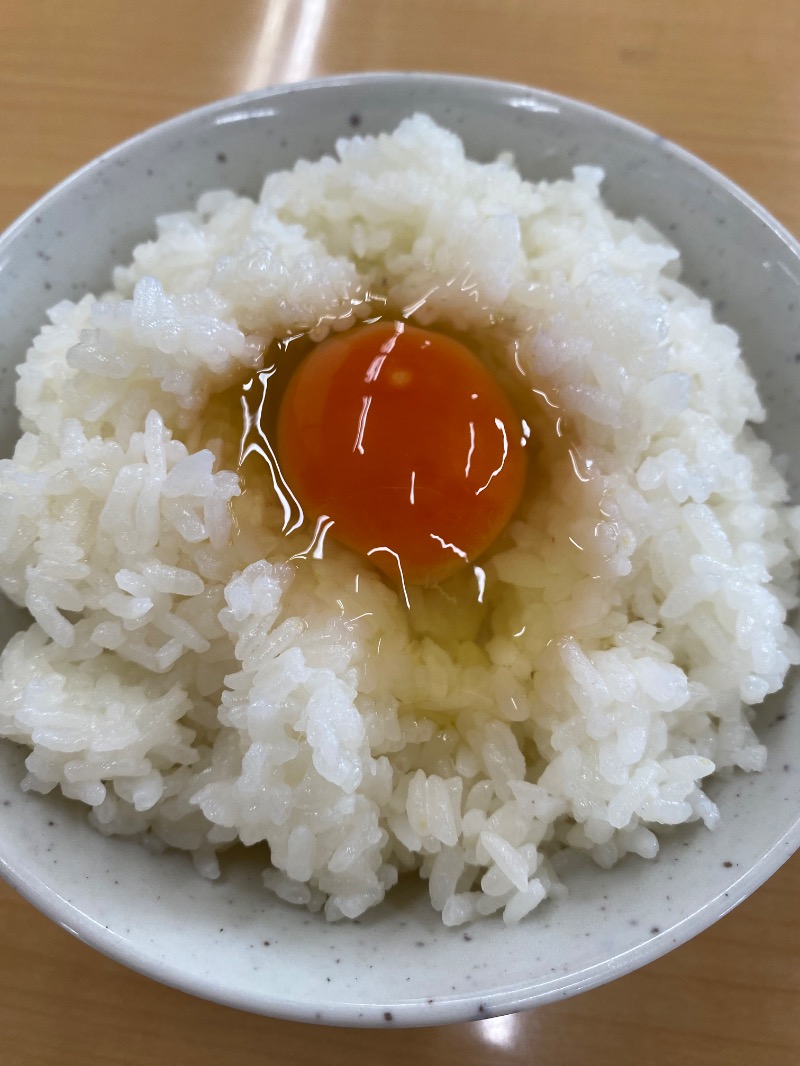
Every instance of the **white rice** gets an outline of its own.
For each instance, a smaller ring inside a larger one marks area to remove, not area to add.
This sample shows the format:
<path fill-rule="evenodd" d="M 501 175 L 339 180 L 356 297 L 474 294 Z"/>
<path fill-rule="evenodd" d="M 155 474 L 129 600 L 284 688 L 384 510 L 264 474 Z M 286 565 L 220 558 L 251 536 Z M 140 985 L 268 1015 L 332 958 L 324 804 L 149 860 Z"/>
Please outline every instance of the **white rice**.
<path fill-rule="evenodd" d="M 765 417 L 732 330 L 714 321 L 709 304 L 678 283 L 678 252 L 645 222 L 619 221 L 600 202 L 601 172 L 580 166 L 570 181 L 529 185 L 505 156 L 489 166 L 466 161 L 459 139 L 419 115 L 390 135 L 342 141 L 333 157 L 267 177 L 258 203 L 226 191 L 205 193 L 194 210 L 158 219 L 158 239 L 136 248 L 132 265 L 116 270 L 113 293 L 57 304 L 18 372 L 23 433 L 13 459 L 0 462 L 0 587 L 35 620 L 9 643 L 0 662 L 0 735 L 30 747 L 24 789 L 62 793 L 89 805 L 96 828 L 190 851 L 203 875 L 218 876 L 217 853 L 236 841 L 265 848 L 265 885 L 285 900 L 353 919 L 381 900 L 403 870 L 418 869 L 448 926 L 498 912 L 511 923 L 564 892 L 550 860 L 564 847 L 586 851 L 603 867 L 629 853 L 654 858 L 660 827 L 700 820 L 713 829 L 721 815 L 702 789 L 704 778 L 723 769 L 762 770 L 768 755 L 753 730 L 753 707 L 779 688 L 800 647 L 784 619 L 796 602 L 793 572 L 800 540 L 799 512 L 786 507 L 787 488 L 749 424 Z M 510 339 L 497 370 L 525 404 L 544 391 L 572 426 L 573 454 L 542 437 L 550 479 L 526 500 L 504 539 L 484 561 L 487 603 L 461 608 L 456 630 L 443 622 L 436 594 L 421 593 L 411 615 L 396 592 L 349 552 L 330 543 L 324 560 L 296 567 L 286 561 L 308 532 L 284 539 L 276 506 L 253 503 L 200 427 L 207 398 L 258 367 L 266 344 L 291 333 L 345 328 L 368 311 L 368 293 L 381 292 L 396 307 L 420 306 L 413 320 L 489 338 L 498 328 Z"/>

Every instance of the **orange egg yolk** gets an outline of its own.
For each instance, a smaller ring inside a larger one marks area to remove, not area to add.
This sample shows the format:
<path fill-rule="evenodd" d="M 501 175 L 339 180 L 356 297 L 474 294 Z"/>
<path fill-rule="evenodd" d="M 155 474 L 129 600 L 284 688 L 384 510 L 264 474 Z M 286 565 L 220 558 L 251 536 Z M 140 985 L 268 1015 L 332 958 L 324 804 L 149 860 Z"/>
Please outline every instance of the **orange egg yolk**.
<path fill-rule="evenodd" d="M 380 322 L 331 336 L 308 355 L 293 374 L 282 401 L 277 424 L 278 459 L 285 478 L 309 518 L 326 516 L 334 522 L 329 531 L 343 544 L 365 555 L 388 576 L 412 584 L 434 584 L 481 555 L 497 538 L 517 506 L 525 482 L 526 460 L 522 423 L 495 378 L 468 348 L 447 336 L 398 322 Z"/>

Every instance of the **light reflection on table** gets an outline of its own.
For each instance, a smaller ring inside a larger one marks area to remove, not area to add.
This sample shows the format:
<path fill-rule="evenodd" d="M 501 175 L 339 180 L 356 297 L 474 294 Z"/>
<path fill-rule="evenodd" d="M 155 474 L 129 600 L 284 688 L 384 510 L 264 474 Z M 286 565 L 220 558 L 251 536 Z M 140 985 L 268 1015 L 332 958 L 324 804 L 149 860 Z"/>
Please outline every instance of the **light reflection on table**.
<path fill-rule="evenodd" d="M 315 73 L 317 52 L 329 10 L 330 0 L 274 0 L 264 4 L 261 20 L 252 54 L 242 86 L 242 91 L 250 91 L 270 83 L 302 81 Z"/>

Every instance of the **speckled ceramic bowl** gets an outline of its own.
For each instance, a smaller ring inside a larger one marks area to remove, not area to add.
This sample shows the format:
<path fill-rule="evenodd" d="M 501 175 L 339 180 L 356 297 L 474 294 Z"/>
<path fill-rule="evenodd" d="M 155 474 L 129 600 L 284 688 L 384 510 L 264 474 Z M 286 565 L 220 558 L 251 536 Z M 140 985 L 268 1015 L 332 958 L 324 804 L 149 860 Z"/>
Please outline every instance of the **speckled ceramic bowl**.
<path fill-rule="evenodd" d="M 444 929 L 419 886 L 406 886 L 358 923 L 333 925 L 265 895 L 256 870 L 234 860 L 217 883 L 199 879 L 184 854 L 151 855 L 135 843 L 104 839 L 89 828 L 82 809 L 59 798 L 20 794 L 24 752 L 0 743 L 0 873 L 52 918 L 106 954 L 165 983 L 244 1009 L 301 1020 L 360 1025 L 411 1025 L 483 1018 L 574 994 L 641 966 L 709 926 L 764 881 L 800 843 L 800 712 L 796 681 L 768 703 L 760 717 L 760 730 L 770 746 L 769 768 L 761 775 L 739 775 L 710 786 L 725 819 L 715 834 L 696 827 L 674 833 L 655 863 L 630 857 L 609 873 L 576 860 L 567 902 L 546 905 L 513 930 L 494 919 L 458 931 Z M 800 478 L 800 249 L 772 218 L 725 179 L 662 138 L 585 105 L 519 86 L 432 75 L 376 75 L 345 78 L 265 91 L 208 106 L 147 132 L 95 161 L 45 197 L 0 239 L 0 370 L 2 454 L 10 454 L 16 432 L 12 372 L 51 303 L 108 285 L 111 268 L 152 232 L 154 215 L 188 206 L 200 189 L 225 185 L 256 194 L 263 173 L 330 150 L 341 135 L 389 129 L 414 110 L 424 110 L 462 135 L 472 156 L 487 159 L 511 148 L 525 176 L 535 178 L 564 176 L 576 162 L 599 164 L 607 170 L 606 199 L 622 216 L 644 215 L 673 238 L 683 251 L 686 281 L 715 300 L 718 313 L 739 331 L 770 415 L 764 433 L 778 450 L 788 454 L 795 489 Z M 24 618 L 6 604 L 1 618 L 3 643 Z"/>

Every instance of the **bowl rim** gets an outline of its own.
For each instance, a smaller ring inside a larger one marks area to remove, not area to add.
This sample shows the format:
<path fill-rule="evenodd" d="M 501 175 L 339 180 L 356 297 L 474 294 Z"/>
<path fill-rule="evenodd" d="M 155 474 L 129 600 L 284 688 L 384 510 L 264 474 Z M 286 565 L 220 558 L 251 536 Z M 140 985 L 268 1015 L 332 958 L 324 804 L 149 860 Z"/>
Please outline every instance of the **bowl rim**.
<path fill-rule="evenodd" d="M 534 110 L 557 112 L 567 109 L 649 145 L 657 141 L 661 150 L 723 190 L 764 223 L 800 264 L 800 242 L 768 210 L 728 177 L 680 145 L 631 120 L 582 100 L 517 82 L 458 74 L 423 71 L 367 71 L 319 77 L 298 82 L 277 84 L 210 101 L 140 131 L 88 161 L 49 189 L 0 233 L 0 260 L 8 244 L 32 222 L 37 214 L 105 162 L 112 161 L 143 142 L 199 120 L 209 120 L 238 106 L 244 109 L 275 98 L 341 88 L 404 85 L 411 82 L 471 90 L 504 99 L 502 95 L 527 98 Z M 362 1003 L 326 1004 L 321 1024 L 360 1027 L 385 1024 L 382 1011 L 393 1010 L 392 1027 L 435 1025 L 482 1019 L 531 1008 L 592 989 L 650 963 L 710 927 L 755 891 L 800 847 L 800 809 L 793 822 L 769 849 L 729 887 L 669 928 L 668 934 L 657 935 L 604 961 L 547 981 L 539 990 L 518 984 L 481 995 L 477 992 L 443 997 L 425 1008 L 417 1001 L 375 1003 L 367 1011 Z M 229 993 L 224 985 L 156 959 L 90 918 L 17 860 L 0 856 L 0 876 L 39 911 L 92 948 L 131 969 L 157 981 L 200 998 L 250 1012 L 298 1022 L 317 1022 L 314 1004 L 268 995 Z M 486 1008 L 478 1015 L 475 1006 L 479 999 Z M 368 1016 L 357 1019 L 359 1009 Z"/>

